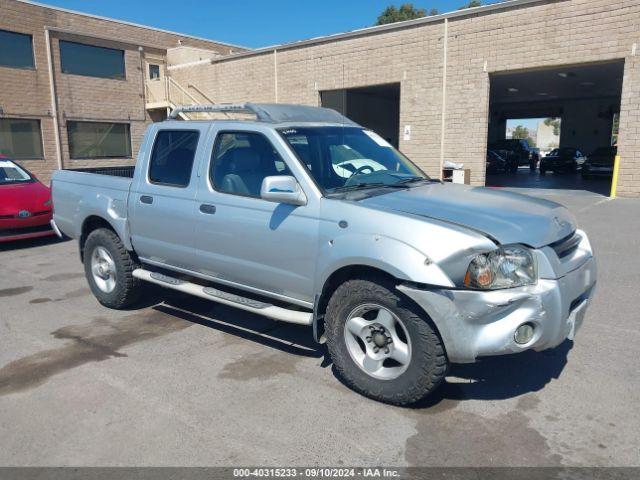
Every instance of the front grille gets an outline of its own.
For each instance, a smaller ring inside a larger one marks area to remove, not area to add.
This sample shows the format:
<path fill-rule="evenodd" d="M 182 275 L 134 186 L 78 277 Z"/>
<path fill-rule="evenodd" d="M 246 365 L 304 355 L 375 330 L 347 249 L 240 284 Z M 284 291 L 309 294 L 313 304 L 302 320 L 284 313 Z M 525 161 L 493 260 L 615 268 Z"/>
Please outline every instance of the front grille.
<path fill-rule="evenodd" d="M 20 216 L 16 214 L 14 215 L 0 215 L 0 219 L 21 219 L 24 218 Z M 32 212 L 30 216 L 30 217 L 39 216 L 50 214 L 52 212 L 49 210 L 45 210 L 47 211 Z M 30 218 L 28 217 L 24 217 L 25 218 Z"/>
<path fill-rule="evenodd" d="M 574 231 L 573 233 L 564 238 L 549 245 L 556 253 L 559 258 L 563 258 L 572 254 L 578 247 L 582 239 L 578 233 Z"/>
<path fill-rule="evenodd" d="M 45 225 L 29 227 L 22 228 L 6 229 L 0 229 L 0 237 L 7 237 L 19 235 L 49 231 L 51 230 L 51 226 L 49 224 L 45 224 Z"/>

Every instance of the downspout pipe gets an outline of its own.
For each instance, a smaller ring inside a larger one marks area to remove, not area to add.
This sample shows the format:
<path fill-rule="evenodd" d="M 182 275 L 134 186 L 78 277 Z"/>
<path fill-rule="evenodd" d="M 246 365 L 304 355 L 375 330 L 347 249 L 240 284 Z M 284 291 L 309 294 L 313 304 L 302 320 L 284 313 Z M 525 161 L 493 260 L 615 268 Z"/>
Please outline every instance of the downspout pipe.
<path fill-rule="evenodd" d="M 51 112 L 53 120 L 57 163 L 58 169 L 63 169 L 60 129 L 57 102 L 57 95 L 54 74 L 54 68 L 52 54 L 50 34 L 49 28 L 45 27 L 44 31 L 48 70 L 51 101 Z"/>
<path fill-rule="evenodd" d="M 448 18 L 444 18 L 443 54 L 443 63 L 442 86 L 441 122 L 440 154 L 440 165 L 439 176 L 442 181 L 443 179 L 444 157 L 445 140 L 446 118 L 446 103 L 447 85 L 448 37 Z"/>

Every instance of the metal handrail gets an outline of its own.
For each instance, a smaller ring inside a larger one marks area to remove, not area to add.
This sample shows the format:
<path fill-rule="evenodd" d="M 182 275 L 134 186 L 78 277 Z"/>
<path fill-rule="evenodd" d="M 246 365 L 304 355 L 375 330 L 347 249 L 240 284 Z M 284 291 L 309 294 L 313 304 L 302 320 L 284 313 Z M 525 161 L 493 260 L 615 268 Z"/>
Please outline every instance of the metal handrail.
<path fill-rule="evenodd" d="M 192 95 L 183 87 L 178 83 L 170 77 L 165 77 L 170 85 L 175 87 L 176 88 L 183 94 L 187 96 L 193 103 L 194 104 L 198 104 L 199 100 L 197 99 Z M 170 91 L 169 94 L 169 101 L 171 101 L 170 95 Z"/>
<path fill-rule="evenodd" d="M 192 88 L 193 89 L 197 92 L 208 102 L 212 104 L 215 103 L 212 99 L 205 94 L 200 88 L 193 84 L 189 83 L 187 86 L 188 88 Z"/>

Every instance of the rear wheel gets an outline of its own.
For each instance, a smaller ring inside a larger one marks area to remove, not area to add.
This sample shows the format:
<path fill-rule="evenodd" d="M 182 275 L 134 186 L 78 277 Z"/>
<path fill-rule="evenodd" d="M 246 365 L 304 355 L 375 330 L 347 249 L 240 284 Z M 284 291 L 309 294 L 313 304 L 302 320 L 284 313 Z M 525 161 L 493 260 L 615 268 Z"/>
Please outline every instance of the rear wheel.
<path fill-rule="evenodd" d="M 123 309 L 132 305 L 139 299 L 141 287 L 139 280 L 133 277 L 132 272 L 138 265 L 130 253 L 126 249 L 117 235 L 109 229 L 101 228 L 90 233 L 84 247 L 84 262 L 85 274 L 93 294 L 102 305 L 115 309 Z"/>
<path fill-rule="evenodd" d="M 384 402 L 399 405 L 410 405 L 423 399 L 439 386 L 447 372 L 448 364 L 443 344 L 434 326 L 424 313 L 397 294 L 392 283 L 380 280 L 359 279 L 345 282 L 333 294 L 328 304 L 325 321 L 328 349 L 338 372 L 348 386 L 363 395 Z"/>

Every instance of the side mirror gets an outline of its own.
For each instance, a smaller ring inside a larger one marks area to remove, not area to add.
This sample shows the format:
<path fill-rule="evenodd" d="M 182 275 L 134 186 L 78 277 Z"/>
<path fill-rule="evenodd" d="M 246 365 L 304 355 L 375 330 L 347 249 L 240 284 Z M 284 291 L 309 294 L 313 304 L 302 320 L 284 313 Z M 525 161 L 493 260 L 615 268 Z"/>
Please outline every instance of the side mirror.
<path fill-rule="evenodd" d="M 307 199 L 296 179 L 292 176 L 269 176 L 264 178 L 261 188 L 261 198 L 265 200 L 278 203 L 282 203 L 294 205 L 306 205 Z"/>

